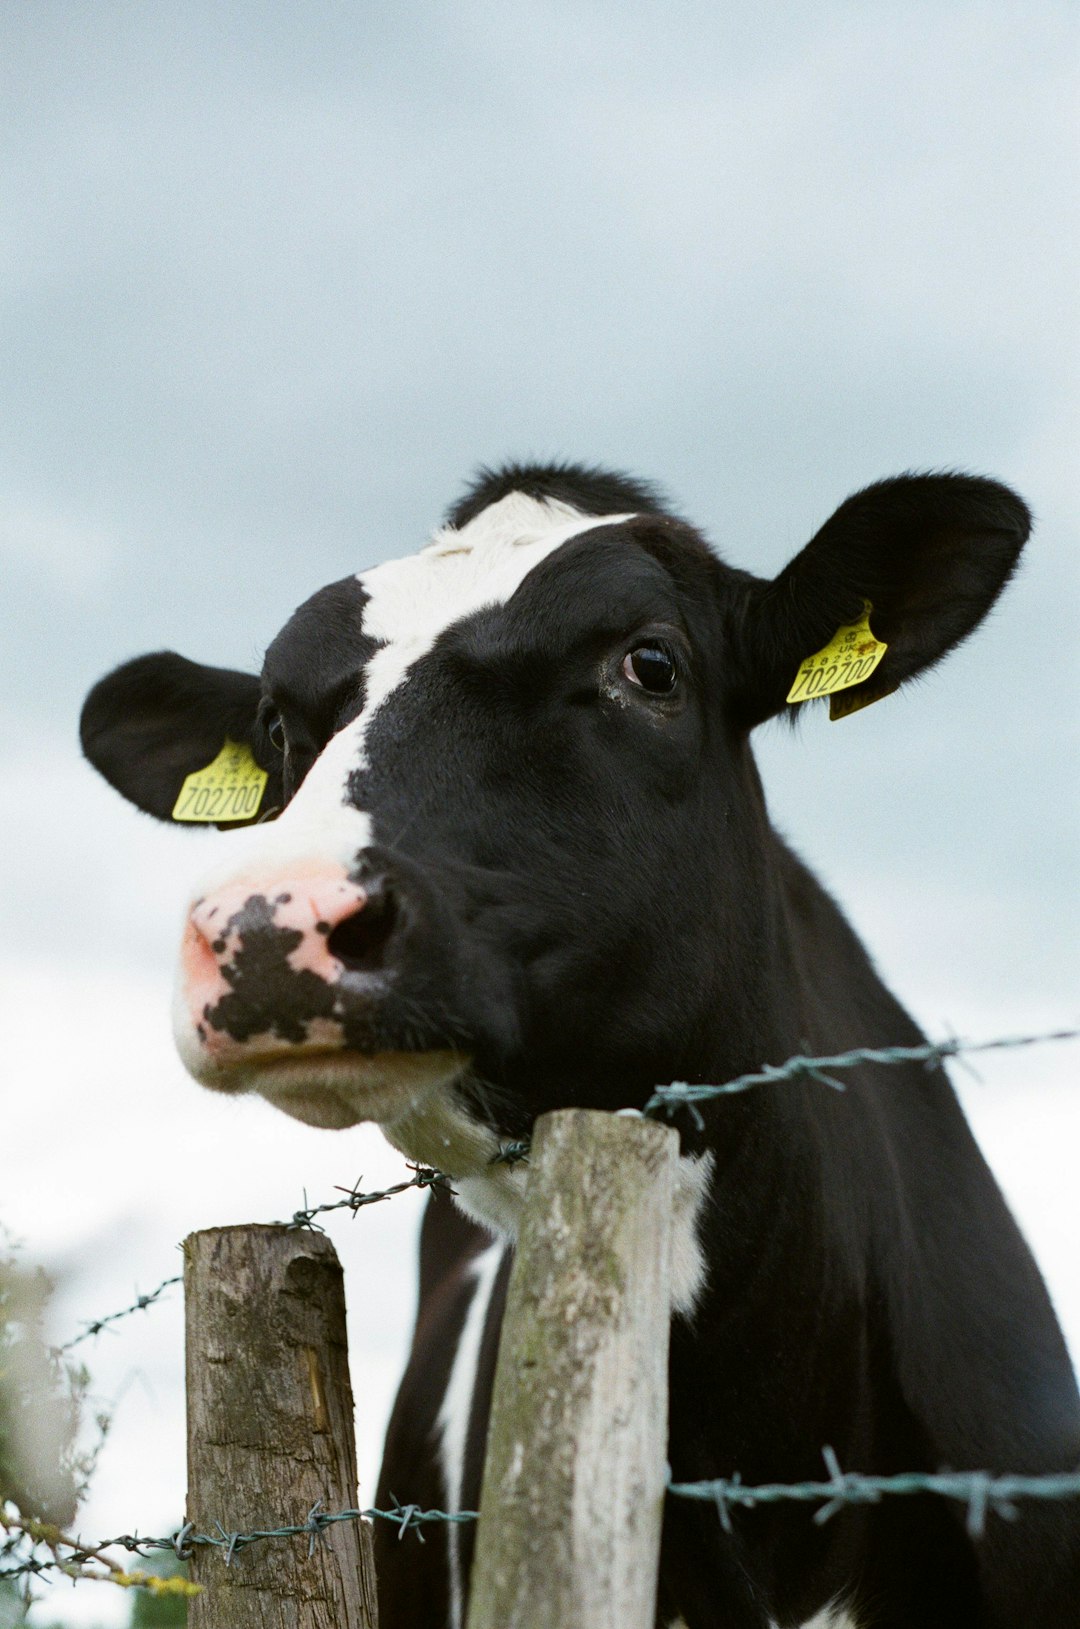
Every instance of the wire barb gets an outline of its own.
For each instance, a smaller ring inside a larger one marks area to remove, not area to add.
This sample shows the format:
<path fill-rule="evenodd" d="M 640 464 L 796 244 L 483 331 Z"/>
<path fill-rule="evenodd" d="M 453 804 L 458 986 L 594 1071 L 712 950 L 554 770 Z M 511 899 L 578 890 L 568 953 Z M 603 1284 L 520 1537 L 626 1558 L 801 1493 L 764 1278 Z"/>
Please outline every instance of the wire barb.
<path fill-rule="evenodd" d="M 64 1343 L 51 1349 L 55 1357 L 62 1356 L 84 1341 L 99 1334 L 110 1325 L 138 1311 L 145 1310 L 156 1303 L 167 1289 L 182 1282 L 182 1274 L 172 1276 L 164 1280 L 157 1288 L 145 1295 L 138 1295 L 131 1305 L 86 1324 L 82 1331 Z"/>
<path fill-rule="evenodd" d="M 325 1516 L 322 1512 L 322 1501 L 318 1499 L 309 1511 L 306 1525 L 309 1535 L 308 1558 L 312 1558 L 319 1543 L 327 1545 L 329 1541 L 326 1536 L 325 1528 L 327 1524 Z"/>
<path fill-rule="evenodd" d="M 886 1497 L 932 1494 L 967 1506 L 967 1529 L 974 1541 L 983 1537 L 989 1511 L 1008 1521 L 1018 1519 L 1018 1500 L 1080 1500 L 1080 1471 L 1039 1475 L 993 1474 L 983 1470 L 964 1472 L 906 1472 L 883 1477 L 843 1471 L 831 1447 L 822 1449 L 828 1479 L 788 1484 L 745 1484 L 740 1476 L 684 1483 L 668 1478 L 669 1496 L 713 1503 L 724 1531 L 732 1531 L 731 1510 L 787 1502 L 818 1504 L 812 1519 L 823 1525 L 848 1505 L 876 1504 Z M 328 1514 L 317 1500 L 302 1523 L 241 1533 L 216 1522 L 217 1535 L 196 1533 L 189 1521 L 167 1538 L 142 1538 L 127 1534 L 89 1546 L 55 1533 L 49 1536 L 50 1556 L 30 1553 L 9 1564 L 13 1545 L 22 1535 L 41 1543 L 40 1525 L 0 1515 L 0 1525 L 16 1536 L 0 1548 L 0 1580 L 59 1570 L 72 1577 L 108 1575 L 81 1573 L 80 1565 L 92 1559 L 117 1572 L 103 1553 L 115 1547 L 145 1555 L 164 1549 L 188 1560 L 197 1548 L 217 1549 L 228 1568 L 240 1551 L 263 1541 L 307 1536 L 309 1558 L 328 1527 L 342 1521 L 385 1520 L 398 1524 L 400 1540 L 411 1530 L 423 1542 L 422 1526 L 432 1523 L 464 1523 L 478 1520 L 479 1512 L 424 1509 L 413 1503 L 402 1503 L 395 1498 L 391 1509 L 348 1509 Z"/>
<path fill-rule="evenodd" d="M 667 1490 L 670 1496 L 713 1502 L 725 1529 L 730 1529 L 730 1509 L 735 1505 L 746 1509 L 782 1502 L 807 1502 L 819 1504 L 812 1519 L 821 1526 L 848 1505 L 878 1503 L 883 1497 L 929 1494 L 963 1503 L 967 1508 L 967 1529 L 973 1540 L 983 1537 L 989 1510 L 1008 1521 L 1018 1518 L 1016 1500 L 1080 1500 L 1080 1472 L 1039 1475 L 992 1474 L 983 1470 L 964 1472 L 906 1472 L 885 1477 L 853 1472 L 843 1472 L 831 1448 L 823 1449 L 828 1480 L 788 1484 L 745 1485 L 738 1477 L 686 1483 L 669 1481 Z"/>
<path fill-rule="evenodd" d="M 528 1162 L 531 1150 L 531 1139 L 523 1139 L 500 1144 L 498 1150 L 489 1161 L 489 1165 L 504 1164 L 510 1166 L 524 1162 Z"/>
<path fill-rule="evenodd" d="M 644 1106 L 643 1113 L 648 1116 L 670 1115 L 680 1108 L 688 1108 L 699 1131 L 705 1126 L 696 1104 L 747 1091 L 761 1085 L 801 1079 L 812 1079 L 840 1091 L 845 1090 L 844 1083 L 834 1077 L 831 1071 L 849 1069 L 864 1063 L 891 1065 L 922 1062 L 928 1070 L 938 1067 L 947 1058 L 1050 1042 L 1074 1041 L 1080 1037 L 1080 1029 L 1068 1029 L 1049 1033 L 1003 1038 L 982 1042 L 965 1042 L 955 1036 L 914 1046 L 862 1047 L 831 1056 L 811 1057 L 797 1054 L 781 1065 L 764 1064 L 760 1071 L 745 1074 L 723 1084 L 701 1084 L 677 1082 L 657 1087 Z"/>
<path fill-rule="evenodd" d="M 359 1187 L 362 1177 L 350 1188 L 338 1187 L 336 1191 L 343 1193 L 344 1198 L 298 1209 L 284 1226 L 295 1229 L 308 1228 L 318 1231 L 314 1220 L 317 1216 L 343 1209 L 351 1211 L 354 1215 L 364 1207 L 382 1202 L 401 1193 L 414 1189 L 437 1188 L 453 1195 L 452 1179 L 445 1173 L 432 1167 L 406 1162 L 413 1175 L 410 1179 L 381 1190 L 362 1192 Z"/>

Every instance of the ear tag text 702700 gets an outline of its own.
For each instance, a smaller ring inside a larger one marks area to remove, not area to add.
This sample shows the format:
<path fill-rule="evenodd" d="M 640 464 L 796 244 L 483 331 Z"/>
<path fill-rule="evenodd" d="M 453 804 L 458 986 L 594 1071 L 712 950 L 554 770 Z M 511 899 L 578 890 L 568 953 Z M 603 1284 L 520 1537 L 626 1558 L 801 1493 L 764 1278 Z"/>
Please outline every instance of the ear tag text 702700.
<path fill-rule="evenodd" d="M 835 720 L 868 704 L 857 697 L 842 698 L 837 694 L 863 682 L 876 670 L 888 647 L 873 634 L 868 623 L 873 608 L 870 601 L 864 599 L 862 616 L 857 622 L 839 627 L 827 645 L 802 661 L 786 700 L 790 704 L 828 695 L 834 698 L 830 704 L 830 717 Z"/>
<path fill-rule="evenodd" d="M 186 776 L 172 812 L 172 820 L 179 822 L 222 822 L 251 820 L 261 805 L 268 778 L 267 773 L 258 766 L 249 747 L 227 739 L 212 763 Z"/>

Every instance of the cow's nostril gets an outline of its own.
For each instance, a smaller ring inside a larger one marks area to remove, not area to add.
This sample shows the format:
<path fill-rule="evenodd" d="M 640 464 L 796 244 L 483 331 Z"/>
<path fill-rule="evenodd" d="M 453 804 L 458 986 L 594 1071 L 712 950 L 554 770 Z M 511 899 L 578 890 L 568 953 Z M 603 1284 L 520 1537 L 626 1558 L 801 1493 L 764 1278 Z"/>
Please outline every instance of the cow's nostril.
<path fill-rule="evenodd" d="M 326 941 L 329 952 L 350 971 L 377 972 L 384 969 L 387 947 L 397 920 L 397 910 L 389 891 L 382 890 L 371 894 L 361 908 L 334 926 Z"/>

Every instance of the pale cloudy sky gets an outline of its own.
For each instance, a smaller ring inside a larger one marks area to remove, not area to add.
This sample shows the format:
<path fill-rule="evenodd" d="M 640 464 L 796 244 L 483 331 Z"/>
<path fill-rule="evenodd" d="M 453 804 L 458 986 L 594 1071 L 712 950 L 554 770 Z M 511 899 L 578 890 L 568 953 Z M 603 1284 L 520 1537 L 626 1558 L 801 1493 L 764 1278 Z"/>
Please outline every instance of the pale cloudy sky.
<path fill-rule="evenodd" d="M 7 1063 L 0 1154 L 0 1217 L 63 1277 L 57 1337 L 175 1271 L 175 1242 L 195 1226 L 278 1217 L 337 1183 L 394 1181 L 401 1165 L 369 1131 L 337 1137 L 198 1092 L 171 1057 L 166 1008 L 179 902 L 214 838 L 155 826 L 127 809 L 78 762 L 74 726 L 87 685 L 122 658 L 165 645 L 210 662 L 252 667 L 288 612 L 318 584 L 418 545 L 477 462 L 548 454 L 611 463 L 658 479 L 737 564 L 774 572 L 851 489 L 907 467 L 959 467 L 1000 476 L 1027 496 L 1039 520 L 1025 571 L 982 633 L 923 685 L 841 723 L 763 732 L 760 754 L 777 821 L 835 889 L 924 1026 L 987 1036 L 1080 1021 L 1077 834 L 1078 605 L 1076 20 L 1067 3 L 706 4 L 464 0 L 397 11 L 332 3 L 72 1 L 4 8 L 0 21 L 0 392 L 0 616 L 3 620 L 0 899 Z M 1004 1055 L 962 1088 L 977 1130 L 1028 1230 L 1080 1353 L 1077 1049 Z M 184 1503 L 180 1327 L 176 1297 L 87 1350 L 100 1392 L 119 1399 L 85 1531 L 168 1525 Z M 347 1265 L 363 1452 L 370 1473 L 411 1310 L 413 1196 L 334 1228 Z M 62 1592 L 47 1611 L 74 1623 L 127 1610 L 100 1591 Z"/>

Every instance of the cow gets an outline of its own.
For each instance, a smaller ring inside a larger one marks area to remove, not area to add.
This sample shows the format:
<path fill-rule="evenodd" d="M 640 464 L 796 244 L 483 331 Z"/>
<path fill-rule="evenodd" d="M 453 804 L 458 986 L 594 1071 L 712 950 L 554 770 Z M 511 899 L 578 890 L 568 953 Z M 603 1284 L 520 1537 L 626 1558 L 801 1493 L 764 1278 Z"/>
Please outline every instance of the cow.
<path fill-rule="evenodd" d="M 158 819 L 184 818 L 185 798 L 215 814 L 197 777 L 227 749 L 245 769 L 217 823 L 232 830 L 185 918 L 175 1022 L 179 1051 L 195 1079 L 220 1093 L 255 1092 L 300 1121 L 337 1128 L 374 1120 L 404 1155 L 449 1173 L 456 1197 L 433 1193 L 421 1227 L 419 1308 L 410 1359 L 390 1423 L 378 1499 L 476 1509 L 498 1334 L 528 1162 L 500 1157 L 549 1109 L 639 1109 L 660 1082 L 717 1082 L 796 1053 L 921 1043 L 921 1032 L 883 983 L 839 907 L 772 827 L 750 744 L 754 728 L 830 685 L 805 677 L 843 647 L 863 662 L 838 699 L 865 706 L 926 671 L 979 625 L 1012 574 L 1031 525 L 1026 505 L 1003 484 L 959 473 L 908 473 L 858 490 L 771 581 L 731 565 L 647 482 L 584 466 L 518 464 L 481 472 L 420 551 L 318 589 L 269 644 L 260 676 L 203 666 L 166 651 L 128 661 L 90 691 L 80 725 L 85 755 L 121 794 Z M 787 1483 L 820 1478 L 825 1444 L 847 1468 L 883 1475 L 914 1470 L 1060 1471 L 1080 1462 L 1080 1399 L 1045 1287 L 940 1066 L 860 1064 L 839 1094 L 813 1085 L 764 1088 L 677 1113 L 681 1142 L 671 1334 L 669 1452 L 673 1478 Z M 720 1515 L 711 1505 L 667 1500 L 656 1623 L 698 1629 L 1010 1629 L 1080 1624 L 1080 1532 L 1067 1504 L 1032 1504 L 973 1540 L 960 1507 L 928 1495 L 848 1509 L 823 1526 L 795 1503 Z M 418 1546 L 378 1540 L 379 1584 L 387 1629 L 462 1626 L 473 1532 L 454 1525 Z"/>

